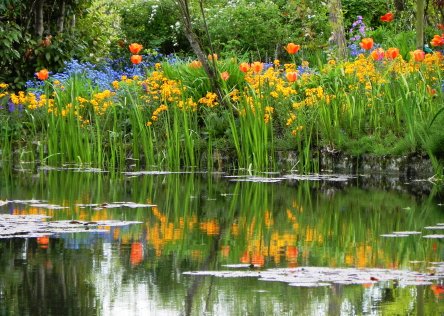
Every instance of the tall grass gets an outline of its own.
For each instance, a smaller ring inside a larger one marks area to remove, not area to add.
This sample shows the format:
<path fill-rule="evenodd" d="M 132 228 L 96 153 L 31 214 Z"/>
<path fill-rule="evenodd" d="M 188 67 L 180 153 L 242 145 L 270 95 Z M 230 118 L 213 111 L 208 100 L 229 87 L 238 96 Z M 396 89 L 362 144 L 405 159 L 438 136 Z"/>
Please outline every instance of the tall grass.
<path fill-rule="evenodd" d="M 435 162 L 438 169 L 443 152 L 438 144 L 443 143 L 439 113 L 443 98 L 441 89 L 443 60 L 439 54 L 428 54 L 423 61 L 405 60 L 400 56 L 375 60 L 368 54 L 340 63 L 329 61 L 314 69 L 299 57 L 284 65 L 277 61 L 273 64 L 254 63 L 240 69 L 240 60 L 234 59 L 216 61 L 220 83 L 225 94 L 222 99 L 212 91 L 208 79 L 196 61 L 183 61 L 174 65 L 166 63 L 149 69 L 144 77 L 123 78 L 112 83 L 109 90 L 100 90 L 87 79 L 79 75 L 70 77 L 64 82 L 47 81 L 39 99 L 30 92 L 9 96 L 23 110 L 9 113 L 3 107 L 0 118 L 4 124 L 0 134 L 3 160 L 15 152 L 21 153 L 21 158 L 56 165 L 67 163 L 87 164 L 114 169 L 135 163 L 138 168 L 163 168 L 178 170 L 185 167 L 210 169 L 214 167 L 213 155 L 221 152 L 231 158 L 236 167 L 257 171 L 276 169 L 276 150 L 292 150 L 297 152 L 298 162 L 295 168 L 302 172 L 319 171 L 319 152 L 325 148 L 330 151 L 344 151 L 353 155 L 374 154 L 379 155 L 394 154 L 427 153 Z M 326 58 L 322 54 L 309 53 L 312 60 L 319 60 Z M 286 75 L 292 72 L 298 73 L 297 81 L 291 80 Z"/>

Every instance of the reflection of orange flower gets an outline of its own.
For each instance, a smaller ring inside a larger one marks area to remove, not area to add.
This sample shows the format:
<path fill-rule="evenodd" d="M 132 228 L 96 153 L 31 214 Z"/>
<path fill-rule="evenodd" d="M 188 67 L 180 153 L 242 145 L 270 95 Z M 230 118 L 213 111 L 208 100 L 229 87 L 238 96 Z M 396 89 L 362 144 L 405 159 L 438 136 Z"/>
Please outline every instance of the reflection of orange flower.
<path fill-rule="evenodd" d="M 442 285 L 441 285 L 433 284 L 435 285 L 431 285 L 430 287 L 433 292 L 435 296 L 439 297 L 444 295 L 444 286 Z"/>
<path fill-rule="evenodd" d="M 374 43 L 372 38 L 363 38 L 360 43 L 360 47 L 365 50 L 370 50 L 373 46 Z"/>
<path fill-rule="evenodd" d="M 131 53 L 136 55 L 140 53 L 139 52 L 143 49 L 143 46 L 140 44 L 136 43 L 133 43 L 129 45 L 129 49 Z"/>
<path fill-rule="evenodd" d="M 293 246 L 287 246 L 286 252 L 286 256 L 287 260 L 290 259 L 296 259 L 298 255 L 298 251 L 297 247 Z"/>
<path fill-rule="evenodd" d="M 251 263 L 258 266 L 262 267 L 264 265 L 265 261 L 265 256 L 260 253 L 253 253 L 251 260 Z"/>
<path fill-rule="evenodd" d="M 143 260 L 143 244 L 139 242 L 135 242 L 131 244 L 130 261 L 132 265 L 136 265 L 140 264 Z"/>
<path fill-rule="evenodd" d="M 226 246 L 222 246 L 221 249 L 221 253 L 223 257 L 228 257 L 230 252 L 230 246 L 228 245 L 224 245 Z"/>
<path fill-rule="evenodd" d="M 250 263 L 250 256 L 248 251 L 245 251 L 241 258 L 240 257 L 240 262 L 243 263 Z"/>
<path fill-rule="evenodd" d="M 49 242 L 49 236 L 41 236 L 43 237 L 38 237 L 37 239 L 37 243 L 40 247 L 45 249 L 48 248 Z"/>

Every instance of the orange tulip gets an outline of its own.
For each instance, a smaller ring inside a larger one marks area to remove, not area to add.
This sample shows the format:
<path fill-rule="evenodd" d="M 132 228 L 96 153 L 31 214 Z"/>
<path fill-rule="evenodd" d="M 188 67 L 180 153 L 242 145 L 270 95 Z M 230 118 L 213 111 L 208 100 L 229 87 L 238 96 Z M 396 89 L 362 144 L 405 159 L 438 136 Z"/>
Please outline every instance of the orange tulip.
<path fill-rule="evenodd" d="M 372 38 L 363 38 L 361 42 L 360 41 L 360 46 L 362 49 L 369 50 L 372 48 L 374 43 Z"/>
<path fill-rule="evenodd" d="M 424 60 L 425 56 L 425 52 L 423 50 L 419 49 L 416 50 L 412 52 L 411 53 L 412 56 L 416 62 L 420 62 Z"/>
<path fill-rule="evenodd" d="M 142 56 L 140 55 L 132 55 L 130 58 L 130 59 L 132 63 L 137 65 L 138 64 L 142 62 Z"/>
<path fill-rule="evenodd" d="M 136 55 L 140 53 L 139 52 L 143 49 L 143 46 L 140 44 L 136 43 L 133 43 L 129 45 L 129 49 L 131 53 Z"/>
<path fill-rule="evenodd" d="M 222 80 L 226 81 L 228 80 L 230 76 L 228 72 L 226 71 L 224 72 L 222 72 L 221 75 Z"/>
<path fill-rule="evenodd" d="M 213 61 L 213 58 L 215 62 L 216 61 L 218 60 L 218 55 L 214 53 L 215 54 L 210 55 L 212 54 L 208 55 L 208 60 Z"/>
<path fill-rule="evenodd" d="M 389 12 L 380 17 L 380 20 L 383 22 L 391 22 L 393 20 L 394 16 L 391 12 Z"/>
<path fill-rule="evenodd" d="M 190 67 L 196 69 L 200 68 L 202 67 L 202 63 L 198 60 L 194 60 L 190 63 Z"/>
<path fill-rule="evenodd" d="M 287 72 L 286 75 L 287 80 L 290 82 L 295 82 L 297 80 L 298 76 L 297 72 Z"/>
<path fill-rule="evenodd" d="M 385 57 L 388 59 L 394 59 L 399 56 L 399 49 L 397 48 L 389 48 L 385 53 Z"/>
<path fill-rule="evenodd" d="M 286 49 L 288 53 L 292 55 L 297 53 L 299 51 L 300 47 L 301 46 L 293 43 L 288 43 L 285 49 Z"/>
<path fill-rule="evenodd" d="M 444 39 L 443 37 L 438 35 L 434 35 L 434 36 L 430 43 L 431 43 L 431 45 L 435 47 L 439 46 L 443 46 L 444 44 Z"/>
<path fill-rule="evenodd" d="M 35 73 L 35 75 L 38 79 L 43 81 L 48 79 L 49 75 L 49 73 L 47 69 L 43 69 L 39 71 L 40 72 Z"/>
<path fill-rule="evenodd" d="M 248 63 L 244 62 L 240 64 L 239 67 L 240 71 L 244 72 L 244 73 L 248 72 L 249 68 L 250 70 L 250 65 Z"/>
<path fill-rule="evenodd" d="M 376 49 L 371 52 L 371 56 L 373 59 L 374 60 L 380 60 L 384 58 L 384 53 L 385 53 L 383 49 L 382 48 L 378 48 Z"/>
<path fill-rule="evenodd" d="M 254 73 L 258 73 L 262 71 L 263 67 L 263 63 L 257 61 L 251 64 L 251 68 L 252 68 Z"/>

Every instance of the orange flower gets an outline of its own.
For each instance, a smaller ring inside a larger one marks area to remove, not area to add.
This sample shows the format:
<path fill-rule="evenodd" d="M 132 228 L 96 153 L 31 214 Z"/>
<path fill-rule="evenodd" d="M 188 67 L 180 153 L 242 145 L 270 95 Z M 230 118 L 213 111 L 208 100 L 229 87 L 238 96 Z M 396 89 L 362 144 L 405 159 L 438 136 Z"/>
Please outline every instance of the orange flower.
<path fill-rule="evenodd" d="M 217 61 L 218 59 L 218 55 L 214 53 L 215 54 L 209 55 L 208 56 L 208 60 L 212 61 L 214 58 L 214 61 Z"/>
<path fill-rule="evenodd" d="M 202 63 L 198 60 L 194 60 L 190 63 L 190 67 L 196 69 L 200 68 L 202 67 Z"/>
<path fill-rule="evenodd" d="M 292 55 L 297 53 L 299 51 L 300 47 L 300 45 L 297 45 L 293 43 L 288 43 L 285 49 L 286 49 L 288 53 Z"/>
<path fill-rule="evenodd" d="M 394 16 L 391 12 L 389 12 L 380 17 L 380 20 L 383 22 L 391 22 L 393 20 Z"/>
<path fill-rule="evenodd" d="M 425 56 L 425 52 L 423 50 L 419 49 L 416 50 L 412 52 L 411 53 L 412 56 L 416 62 L 420 62 L 424 60 Z"/>
<path fill-rule="evenodd" d="M 385 57 L 388 59 L 394 59 L 399 56 L 399 49 L 397 48 L 392 48 L 394 47 L 387 49 L 387 51 L 385 53 Z"/>
<path fill-rule="evenodd" d="M 43 69 L 39 71 L 40 72 L 35 73 L 35 75 L 38 79 L 43 81 L 48 79 L 49 75 L 49 73 L 47 69 Z"/>
<path fill-rule="evenodd" d="M 140 53 L 139 52 L 143 49 L 143 46 L 140 44 L 136 43 L 133 43 L 129 45 L 129 49 L 131 53 L 136 55 Z"/>
<path fill-rule="evenodd" d="M 290 82 L 295 82 L 297 80 L 298 76 L 297 72 L 287 72 L 286 75 L 287 80 Z"/>
<path fill-rule="evenodd" d="M 374 43 L 372 38 L 363 38 L 361 42 L 360 41 L 360 46 L 362 49 L 369 50 L 372 48 Z"/>
<path fill-rule="evenodd" d="M 383 49 L 382 48 L 378 48 L 376 49 L 371 52 L 371 56 L 373 59 L 374 60 L 380 60 L 384 58 L 384 53 L 385 53 Z"/>
<path fill-rule="evenodd" d="M 138 64 L 142 62 L 142 56 L 140 55 L 132 55 L 130 58 L 131 62 L 134 64 Z"/>
<path fill-rule="evenodd" d="M 244 72 L 244 73 L 248 72 L 249 68 L 250 70 L 250 65 L 248 63 L 244 62 L 240 64 L 239 67 L 240 71 Z"/>
<path fill-rule="evenodd" d="M 438 35 L 434 35 L 434 36 L 430 43 L 431 43 L 431 45 L 435 47 L 438 46 L 443 46 L 444 44 L 444 38 Z"/>
<path fill-rule="evenodd" d="M 251 68 L 252 68 L 254 73 L 258 73 L 262 71 L 263 67 L 263 63 L 257 61 L 251 64 Z"/>
<path fill-rule="evenodd" d="M 439 23 L 438 25 L 437 23 L 437 28 L 440 30 L 444 30 L 444 24 Z"/>
<path fill-rule="evenodd" d="M 230 76 L 228 72 L 226 71 L 225 71 L 221 73 L 221 76 L 222 80 L 226 81 L 228 80 Z"/>

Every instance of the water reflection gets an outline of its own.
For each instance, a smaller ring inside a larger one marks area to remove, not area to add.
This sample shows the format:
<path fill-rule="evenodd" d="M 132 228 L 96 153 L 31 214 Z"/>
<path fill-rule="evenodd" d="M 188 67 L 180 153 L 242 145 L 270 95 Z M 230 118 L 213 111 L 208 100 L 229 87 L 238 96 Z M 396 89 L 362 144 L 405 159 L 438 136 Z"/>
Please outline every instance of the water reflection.
<path fill-rule="evenodd" d="M 62 234 L 34 239 L 0 240 L 0 315 L 20 314 L 63 315 L 139 315 L 216 314 L 227 315 L 294 314 L 303 315 L 404 314 L 413 313 L 428 315 L 444 313 L 444 289 L 439 283 L 432 286 L 402 287 L 392 283 L 352 286 L 334 285 L 329 288 L 292 288 L 285 284 L 246 279 L 219 279 L 208 277 L 193 277 L 182 275 L 183 271 L 221 269 L 223 264 L 242 263 L 253 264 L 262 268 L 307 266 L 400 268 L 426 271 L 431 262 L 444 261 L 444 245 L 440 239 L 423 239 L 420 234 L 401 238 L 386 238 L 379 236 L 398 231 L 418 231 L 426 233 L 425 227 L 444 222 L 444 212 L 433 194 L 423 197 L 413 196 L 401 191 L 389 191 L 376 188 L 361 188 L 355 185 L 327 186 L 322 183 L 295 182 L 269 183 L 231 182 L 219 176 L 179 174 L 121 178 L 106 174 L 90 174 L 70 172 L 48 172 L 28 177 L 9 176 L 0 182 L 0 199 L 17 200 L 37 199 L 68 207 L 58 210 L 35 207 L 21 203 L 10 203 L 0 208 L 0 212 L 12 214 L 41 214 L 51 216 L 54 220 L 73 219 L 93 221 L 117 219 L 144 223 L 122 227 L 107 227 L 107 233 Z M 152 208 L 105 208 L 83 205 L 110 203 L 119 201 L 154 204 Z"/>

